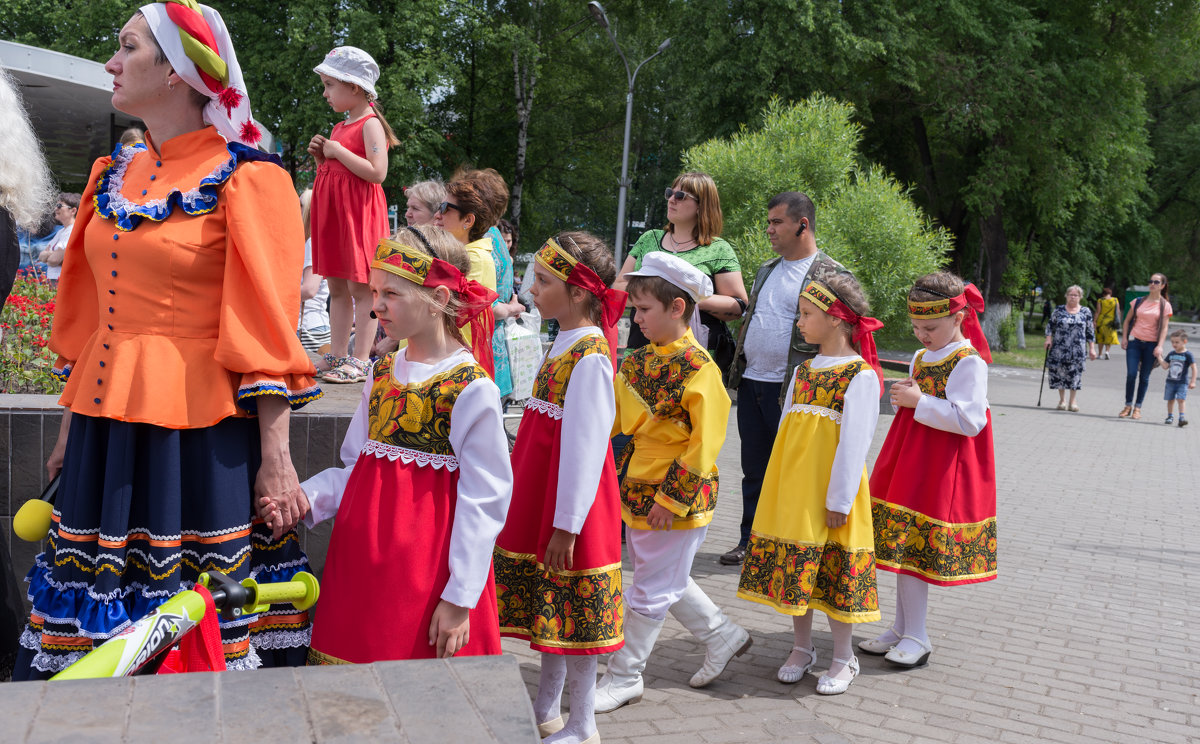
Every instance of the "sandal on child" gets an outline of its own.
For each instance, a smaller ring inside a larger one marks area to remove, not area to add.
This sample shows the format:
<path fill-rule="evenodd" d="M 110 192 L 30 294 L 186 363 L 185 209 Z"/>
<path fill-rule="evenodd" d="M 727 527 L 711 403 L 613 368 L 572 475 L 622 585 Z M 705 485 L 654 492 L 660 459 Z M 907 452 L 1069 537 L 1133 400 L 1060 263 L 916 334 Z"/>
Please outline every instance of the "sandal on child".
<path fill-rule="evenodd" d="M 323 381 L 336 384 L 355 383 L 360 383 L 367 380 L 370 367 L 368 362 L 349 356 L 344 359 L 341 365 L 331 370 L 321 377 Z"/>
<path fill-rule="evenodd" d="M 871 655 L 883 655 L 887 653 L 900 641 L 901 634 L 893 627 L 873 639 L 861 641 L 858 645 L 859 650 Z M 883 640 L 889 633 L 893 635 L 896 640 Z"/>
<path fill-rule="evenodd" d="M 326 353 L 321 356 L 321 360 L 315 364 L 316 370 L 319 376 L 341 366 L 345 363 L 346 357 L 338 357 L 331 353 Z"/>
<path fill-rule="evenodd" d="M 860 672 L 860 666 L 857 657 L 853 656 L 849 659 L 833 659 L 834 663 L 844 663 L 851 673 L 850 679 L 841 679 L 837 677 L 822 674 L 817 683 L 816 690 L 821 695 L 836 695 L 844 693 Z"/>
<path fill-rule="evenodd" d="M 928 661 L 933 650 L 930 643 L 910 635 L 904 635 L 901 640 L 909 640 L 919 645 L 922 650 L 915 652 L 904 652 L 898 646 L 894 648 L 885 655 L 885 660 L 897 666 L 912 668 L 925 665 Z"/>
<path fill-rule="evenodd" d="M 804 653 L 809 656 L 809 661 L 803 665 L 798 665 L 786 664 L 780 667 L 777 673 L 777 680 L 785 684 L 794 684 L 800 681 L 803 677 L 815 664 L 817 656 L 815 650 L 815 646 L 807 649 L 795 645 L 792 650 Z"/>
<path fill-rule="evenodd" d="M 537 724 L 539 737 L 543 739 L 563 729 L 565 726 L 562 716 L 560 714 L 557 718 L 541 723 Z"/>

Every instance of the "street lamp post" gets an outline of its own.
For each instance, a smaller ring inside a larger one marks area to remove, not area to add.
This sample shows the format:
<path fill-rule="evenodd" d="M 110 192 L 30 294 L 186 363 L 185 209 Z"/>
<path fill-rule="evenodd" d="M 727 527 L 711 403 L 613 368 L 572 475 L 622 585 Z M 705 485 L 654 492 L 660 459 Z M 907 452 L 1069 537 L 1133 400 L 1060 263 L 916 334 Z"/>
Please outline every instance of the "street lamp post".
<path fill-rule="evenodd" d="M 616 39 L 606 14 L 600 2 L 588 2 L 588 8 L 596 23 L 604 29 L 625 65 L 627 76 L 627 90 L 621 175 L 619 185 L 618 210 L 615 243 L 615 257 L 618 270 L 621 268 L 625 234 L 627 195 L 630 182 L 628 174 L 634 84 L 638 73 L 644 65 L 670 47 L 671 43 L 670 37 L 663 41 L 654 53 L 639 63 L 631 72 L 629 63 Z"/>

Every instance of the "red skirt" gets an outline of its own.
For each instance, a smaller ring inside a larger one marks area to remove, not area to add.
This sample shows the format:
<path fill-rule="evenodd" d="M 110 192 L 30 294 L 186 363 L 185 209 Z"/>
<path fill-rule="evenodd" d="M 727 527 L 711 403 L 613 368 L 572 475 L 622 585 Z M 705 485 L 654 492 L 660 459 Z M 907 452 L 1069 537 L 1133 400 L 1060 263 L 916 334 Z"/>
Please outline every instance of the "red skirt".
<path fill-rule="evenodd" d="M 913 408 L 899 410 L 884 442 L 870 480 L 877 569 L 915 576 L 935 585 L 952 585 L 989 581 L 997 576 L 996 489 L 991 417 L 989 410 L 987 425 L 974 438 L 936 429 L 915 421 Z"/>
<path fill-rule="evenodd" d="M 381 185 L 362 180 L 336 160 L 328 160 L 318 168 L 313 188 L 310 217 L 314 273 L 327 277 L 346 279 L 358 283 L 366 283 L 369 278 L 369 268 L 379 241 L 390 234 L 386 199 Z M 371 116 L 348 127 L 336 126 L 331 138 L 345 144 L 359 156 L 363 156 L 362 126 Z"/>
<path fill-rule="evenodd" d="M 449 577 L 449 549 L 457 497 L 458 472 L 363 454 L 358 459 L 337 514 L 324 571 L 320 600 L 316 608 L 310 656 L 310 663 L 367 663 L 384 660 L 435 658 L 437 648 L 428 641 L 430 622 Z M 491 572 L 477 605 L 469 613 L 470 639 L 456 656 L 501 654 L 493 576 Z"/>
<path fill-rule="evenodd" d="M 619 489 L 610 447 L 608 451 L 595 500 L 574 545 L 572 570 L 553 572 L 544 568 L 545 548 L 555 529 L 553 525 L 560 459 L 571 454 L 561 452 L 561 419 L 528 407 L 520 423 L 513 455 L 514 489 L 508 519 L 497 541 L 494 562 L 501 635 L 527 639 L 533 649 L 545 653 L 576 655 L 599 654 L 615 651 L 623 645 L 623 602 L 621 576 L 620 508 Z"/>

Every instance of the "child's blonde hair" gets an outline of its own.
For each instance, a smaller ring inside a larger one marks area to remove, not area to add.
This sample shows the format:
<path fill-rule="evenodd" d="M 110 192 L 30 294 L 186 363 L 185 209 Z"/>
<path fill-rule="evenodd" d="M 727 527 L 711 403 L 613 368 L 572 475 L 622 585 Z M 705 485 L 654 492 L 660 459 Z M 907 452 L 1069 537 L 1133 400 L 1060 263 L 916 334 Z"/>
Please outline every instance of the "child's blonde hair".
<path fill-rule="evenodd" d="M 611 286 L 616 276 L 616 268 L 612 252 L 603 240 L 585 231 L 568 231 L 555 234 L 554 239 L 563 250 L 596 273 L 605 286 Z M 602 326 L 603 311 L 600 299 L 589 292 L 587 296 L 587 315 L 593 325 Z"/>
<path fill-rule="evenodd" d="M 311 236 L 311 203 L 313 190 L 309 187 L 301 193 L 299 199 L 302 212 L 302 217 L 305 239 L 308 240 Z"/>
<path fill-rule="evenodd" d="M 462 243 L 448 231 L 440 227 L 430 225 L 405 226 L 396 233 L 393 239 L 420 254 L 440 259 L 452 265 L 466 277 L 470 267 L 469 257 Z M 441 307 L 435 297 L 435 288 L 417 285 L 418 293 L 430 306 L 440 309 L 446 331 L 454 340 L 466 346 L 466 342 L 457 323 L 457 316 L 462 304 L 458 293 L 451 289 L 449 293 L 449 301 Z"/>

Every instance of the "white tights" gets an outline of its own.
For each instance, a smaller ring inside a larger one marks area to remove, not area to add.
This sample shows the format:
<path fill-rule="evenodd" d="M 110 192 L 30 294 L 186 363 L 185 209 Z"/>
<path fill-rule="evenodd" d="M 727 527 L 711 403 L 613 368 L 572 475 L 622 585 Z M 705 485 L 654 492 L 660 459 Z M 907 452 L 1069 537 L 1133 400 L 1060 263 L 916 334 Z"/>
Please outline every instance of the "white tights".
<path fill-rule="evenodd" d="M 556 656 L 565 667 L 570 699 L 570 714 L 566 725 L 563 729 L 547 738 L 543 741 L 552 744 L 580 744 L 597 733 L 594 712 L 598 656 L 594 655 L 570 656 L 543 654 L 543 671 L 548 656 Z M 561 696 L 561 683 L 558 689 Z M 542 691 L 539 687 L 539 700 Z"/>
<path fill-rule="evenodd" d="M 829 676 L 836 677 L 847 668 L 846 662 L 853 657 L 852 638 L 853 625 L 828 616 L 833 642 L 833 658 L 829 670 Z M 813 612 L 811 610 L 803 615 L 793 616 L 795 647 L 806 649 L 812 648 L 812 634 Z M 807 661 L 807 655 L 793 650 L 786 664 L 801 666 Z M 850 672 L 845 672 L 848 679 Z"/>
<path fill-rule="evenodd" d="M 929 584 L 920 578 L 903 574 L 897 574 L 897 614 L 892 626 L 894 630 L 885 632 L 882 637 L 895 633 L 895 639 L 887 639 L 899 641 L 896 646 L 905 653 L 916 653 L 923 650 L 917 642 L 900 638 L 907 635 L 928 643 L 926 623 Z"/>

